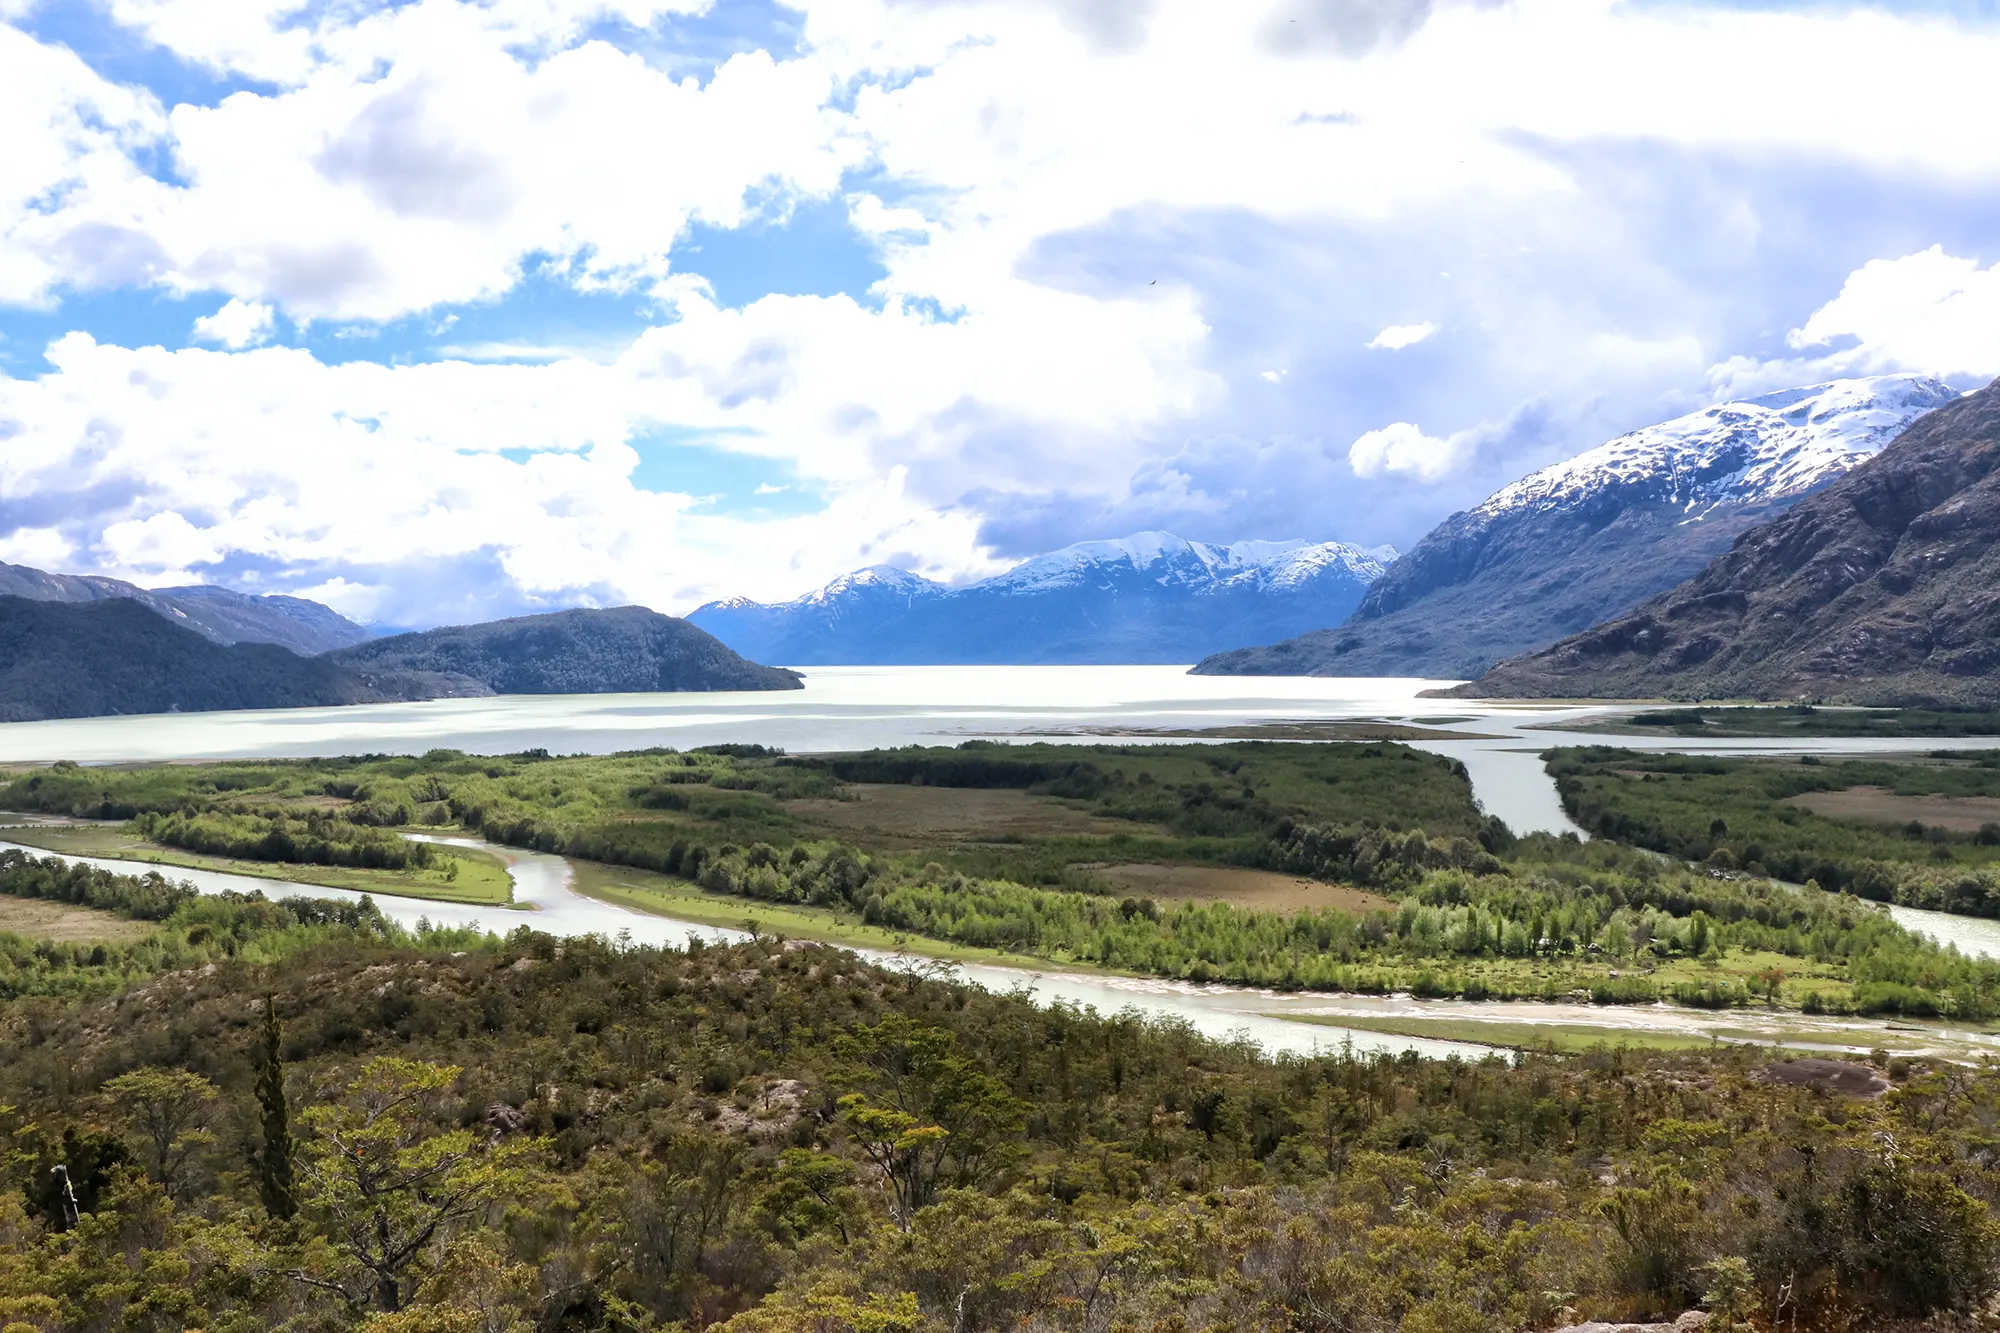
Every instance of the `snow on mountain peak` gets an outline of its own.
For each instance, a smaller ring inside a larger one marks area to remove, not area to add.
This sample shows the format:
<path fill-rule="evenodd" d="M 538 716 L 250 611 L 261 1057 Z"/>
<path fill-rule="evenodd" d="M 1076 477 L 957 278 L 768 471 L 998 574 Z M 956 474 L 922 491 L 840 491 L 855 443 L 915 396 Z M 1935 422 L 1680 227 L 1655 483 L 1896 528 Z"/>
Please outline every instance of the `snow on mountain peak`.
<path fill-rule="evenodd" d="M 1567 508 L 1610 489 L 1646 486 L 1663 488 L 1661 496 L 1696 513 L 1715 503 L 1753 501 L 1802 493 L 1824 484 L 1873 456 L 1920 415 L 1955 400 L 1960 394 L 1935 377 L 1911 373 L 1839 380 L 1716 405 L 1623 435 L 1601 446 L 1538 471 L 1494 494 L 1473 512 L 1490 518 L 1511 511 Z"/>

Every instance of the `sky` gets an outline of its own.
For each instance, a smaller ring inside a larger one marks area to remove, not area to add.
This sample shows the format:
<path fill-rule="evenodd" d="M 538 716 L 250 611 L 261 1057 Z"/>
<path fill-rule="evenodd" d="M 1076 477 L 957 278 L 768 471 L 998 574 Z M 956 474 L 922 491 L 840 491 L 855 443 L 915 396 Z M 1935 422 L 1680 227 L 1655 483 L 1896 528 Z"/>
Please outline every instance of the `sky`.
<path fill-rule="evenodd" d="M 870 563 L 963 581 L 1070 542 L 1158 529 L 1206 541 L 1300 538 L 1402 546 L 1531 469 L 1709 402 L 1850 375 L 1922 370 L 1972 389 L 2000 370 L 2000 2 L 1713 4 L 1625 0 L 0 0 L 0 560 L 160 586 L 198 581 L 312 597 L 379 627 L 416 627 L 568 606 L 638 603 L 676 614 L 723 595 L 783 600 Z"/>

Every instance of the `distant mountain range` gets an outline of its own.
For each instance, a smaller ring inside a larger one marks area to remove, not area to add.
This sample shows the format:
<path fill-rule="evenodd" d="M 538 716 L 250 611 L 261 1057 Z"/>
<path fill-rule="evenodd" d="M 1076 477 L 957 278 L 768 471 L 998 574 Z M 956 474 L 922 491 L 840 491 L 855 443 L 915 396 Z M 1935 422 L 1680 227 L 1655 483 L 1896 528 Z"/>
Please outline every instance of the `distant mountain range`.
<path fill-rule="evenodd" d="M 957 588 L 884 565 L 862 569 L 788 603 L 764 604 L 739 598 L 702 605 L 687 618 L 747 657 L 799 666 L 850 664 L 1188 663 L 1220 648 L 1280 638 L 1344 619 L 1396 554 L 1388 547 L 1365 550 L 1337 542 L 1277 541 L 1214 545 L 1149 531 L 1119 540 L 1084 542 L 1027 561 L 1003 574 Z"/>
<path fill-rule="evenodd" d="M 370 632 L 317 602 L 276 594 L 257 596 L 208 585 L 147 589 L 110 577 L 53 573 L 0 562 L 0 595 L 39 601 L 76 604 L 110 600 L 129 600 L 217 644 L 254 643 L 278 645 L 305 656 L 349 646 L 367 639 Z"/>
<path fill-rule="evenodd" d="M 1871 458 L 1916 419 L 1958 399 L 1956 391 L 1932 376 L 1895 375 L 1843 380 L 1713 406 L 1624 436 L 1507 486 L 1475 509 L 1449 517 L 1387 571 L 1345 623 L 1271 645 L 1218 654 L 1199 663 L 1199 673 L 1471 678 L 1505 658 L 1539 648 L 1622 612 L 1696 574 L 1742 534 L 1777 516 Z"/>
<path fill-rule="evenodd" d="M 335 705 L 513 693 L 577 693 L 617 691 L 797 689 L 799 676 L 746 662 L 707 634 L 683 621 L 635 607 L 564 612 L 386 638 L 308 658 L 268 643 L 219 644 L 128 596 L 73 603 L 0 596 L 0 722 L 67 717 Z"/>
<path fill-rule="evenodd" d="M 1925 416 L 1875 458 L 1782 516 L 1749 532 L 1691 580 L 1626 614 L 1539 652 L 1507 662 L 1455 693 L 1462 696 L 1831 699 L 1867 704 L 2000 706 L 2000 381 Z"/>

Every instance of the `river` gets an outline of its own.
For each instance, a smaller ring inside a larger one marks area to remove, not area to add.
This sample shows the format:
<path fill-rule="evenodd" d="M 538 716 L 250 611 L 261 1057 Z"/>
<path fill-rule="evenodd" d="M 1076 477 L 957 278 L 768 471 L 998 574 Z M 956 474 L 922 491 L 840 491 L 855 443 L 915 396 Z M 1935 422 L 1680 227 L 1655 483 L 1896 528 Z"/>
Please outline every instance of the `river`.
<path fill-rule="evenodd" d="M 1337 1025 L 1342 1017 L 1379 1021 L 1414 1018 L 1613 1029 L 1643 1034 L 1690 1034 L 1728 1042 L 1782 1043 L 1800 1049 L 1857 1050 L 1884 1044 L 1903 1051 L 1964 1060 L 2000 1053 L 2000 1037 L 1969 1029 L 1760 1011 L 1704 1011 L 1659 1004 L 1643 1006 L 1418 1000 L 1413 997 L 1284 992 L 1146 978 L 966 964 L 952 968 L 957 977 L 998 993 L 1024 989 L 1038 1003 L 1068 1002 L 1110 1014 L 1130 1009 L 1151 1017 L 1179 1019 L 1210 1038 L 1247 1038 L 1271 1053 L 1312 1054 L 1350 1042 L 1357 1051 L 1412 1051 L 1429 1058 L 1480 1058 L 1493 1053 L 1489 1045 L 1399 1036 Z M 514 884 L 514 909 L 374 895 L 383 915 L 410 929 L 426 922 L 504 932 L 523 924 L 561 937 L 593 934 L 630 943 L 683 947 L 688 938 L 741 943 L 744 932 L 621 907 L 582 896 L 571 889 L 571 868 L 565 858 L 462 838 L 413 835 L 428 841 L 484 851 L 504 859 Z M 108 858 L 76 856 L 66 858 L 124 874 L 162 873 L 206 892 L 261 892 L 272 898 L 312 896 L 359 900 L 359 891 Z M 1896 918 L 1982 956 L 2000 956 L 2000 923 L 1895 908 Z M 929 960 L 859 948 L 854 952 L 889 967 L 933 966 Z M 0 841 L 0 849 L 47 856 L 46 850 Z"/>

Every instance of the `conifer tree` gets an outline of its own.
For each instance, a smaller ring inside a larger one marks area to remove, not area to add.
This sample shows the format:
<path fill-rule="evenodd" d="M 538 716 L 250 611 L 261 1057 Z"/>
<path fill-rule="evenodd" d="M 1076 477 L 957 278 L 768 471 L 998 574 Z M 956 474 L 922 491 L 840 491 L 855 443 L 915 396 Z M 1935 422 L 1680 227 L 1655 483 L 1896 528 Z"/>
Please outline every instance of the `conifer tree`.
<path fill-rule="evenodd" d="M 289 1109 L 285 1087 L 282 1053 L 282 1027 L 276 1015 L 273 997 L 267 997 L 263 1042 L 255 1088 L 260 1106 L 264 1145 L 259 1161 L 260 1193 L 268 1214 L 281 1220 L 291 1218 L 297 1210 L 293 1169 L 293 1143 L 289 1126 Z"/>

